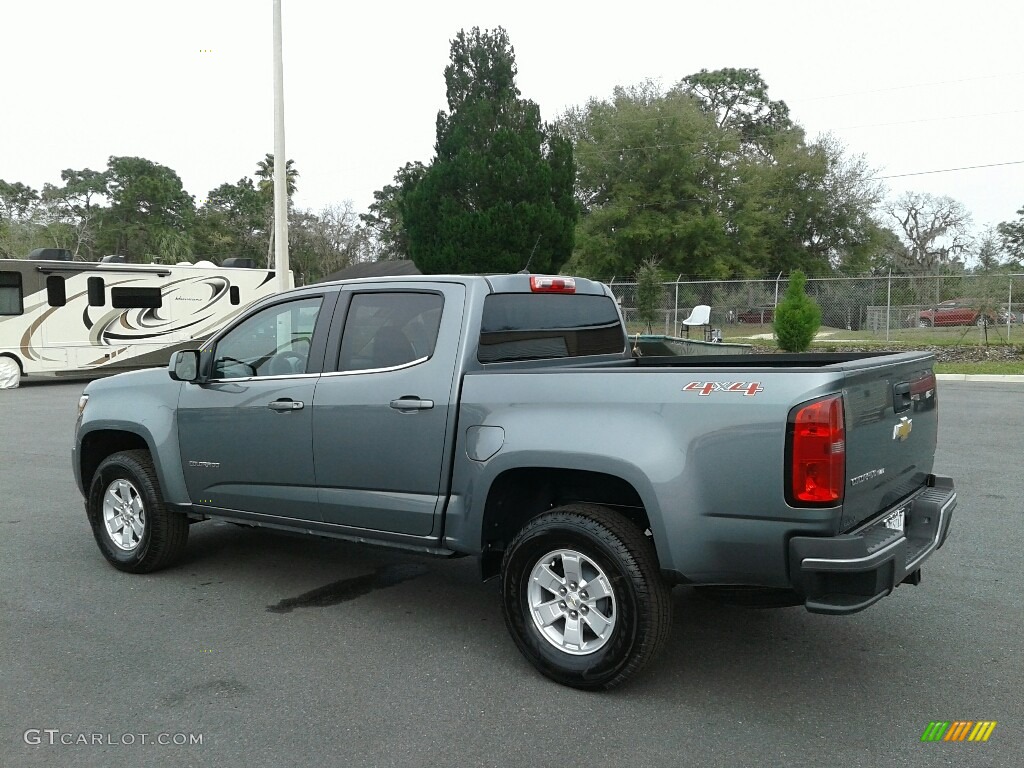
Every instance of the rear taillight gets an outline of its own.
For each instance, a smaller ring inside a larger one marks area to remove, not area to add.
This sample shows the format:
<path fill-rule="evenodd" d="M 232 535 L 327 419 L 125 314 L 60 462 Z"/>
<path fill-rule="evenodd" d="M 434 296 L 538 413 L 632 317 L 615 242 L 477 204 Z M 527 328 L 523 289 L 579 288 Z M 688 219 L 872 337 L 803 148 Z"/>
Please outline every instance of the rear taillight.
<path fill-rule="evenodd" d="M 558 293 L 575 294 L 575 279 L 570 277 L 540 276 L 534 275 L 530 277 L 530 283 L 531 291 L 537 293 Z"/>
<path fill-rule="evenodd" d="M 787 446 L 788 474 L 787 499 L 790 504 L 798 506 L 827 506 L 839 504 L 843 501 L 845 473 L 845 433 L 842 396 L 835 395 L 798 406 L 790 412 Z"/>

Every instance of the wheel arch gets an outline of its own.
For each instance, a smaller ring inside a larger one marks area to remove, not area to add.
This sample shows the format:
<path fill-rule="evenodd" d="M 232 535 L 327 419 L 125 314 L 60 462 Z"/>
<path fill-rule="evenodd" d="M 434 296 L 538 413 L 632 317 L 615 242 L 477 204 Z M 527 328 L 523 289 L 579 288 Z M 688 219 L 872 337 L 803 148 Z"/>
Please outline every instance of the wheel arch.
<path fill-rule="evenodd" d="M 84 434 L 81 439 L 77 461 L 77 467 L 81 481 L 82 494 L 88 494 L 90 483 L 99 465 L 109 456 L 121 451 L 137 449 L 145 450 L 154 455 L 153 448 L 143 435 L 124 429 L 97 429 Z M 162 484 L 163 479 L 159 474 L 159 467 L 157 467 L 158 478 Z"/>
<path fill-rule="evenodd" d="M 507 469 L 496 476 L 488 489 L 481 522 L 481 568 L 484 579 L 498 575 L 505 549 L 519 531 L 531 520 L 551 509 L 573 503 L 597 504 L 608 509 L 627 520 L 641 531 L 654 535 L 647 505 L 634 484 L 614 473 L 563 467 L 526 466 Z"/>
<path fill-rule="evenodd" d="M 104 459 L 117 452 L 136 449 L 147 451 L 150 455 L 165 503 L 173 506 L 190 505 L 178 456 L 176 438 L 173 434 L 163 442 L 141 425 L 108 422 L 87 431 L 81 431 L 77 440 L 73 462 L 76 477 L 81 493 L 87 497 L 93 475 Z M 161 458 L 170 456 L 169 467 Z"/>
<path fill-rule="evenodd" d="M 12 352 L 3 351 L 5 352 L 0 352 L 0 357 L 8 358 L 11 359 L 18 365 L 20 373 L 23 377 L 25 375 L 25 371 L 24 364 L 21 358 L 16 354 Z"/>

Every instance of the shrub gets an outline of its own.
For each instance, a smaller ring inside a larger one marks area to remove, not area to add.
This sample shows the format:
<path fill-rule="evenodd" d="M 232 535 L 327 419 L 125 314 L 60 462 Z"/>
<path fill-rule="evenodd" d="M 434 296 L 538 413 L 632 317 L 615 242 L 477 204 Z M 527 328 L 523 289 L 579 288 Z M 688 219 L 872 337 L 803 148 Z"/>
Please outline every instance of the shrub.
<path fill-rule="evenodd" d="M 790 352 L 802 352 L 808 349 L 821 323 L 821 308 L 805 293 L 806 277 L 801 271 L 794 271 L 790 277 L 785 296 L 775 309 L 773 329 L 778 345 L 782 350 Z"/>
<path fill-rule="evenodd" d="M 645 324 L 647 333 L 651 333 L 653 325 L 663 310 L 665 290 L 657 261 L 653 259 L 648 259 L 641 265 L 636 274 L 637 287 L 636 298 L 637 313 L 641 322 Z"/>

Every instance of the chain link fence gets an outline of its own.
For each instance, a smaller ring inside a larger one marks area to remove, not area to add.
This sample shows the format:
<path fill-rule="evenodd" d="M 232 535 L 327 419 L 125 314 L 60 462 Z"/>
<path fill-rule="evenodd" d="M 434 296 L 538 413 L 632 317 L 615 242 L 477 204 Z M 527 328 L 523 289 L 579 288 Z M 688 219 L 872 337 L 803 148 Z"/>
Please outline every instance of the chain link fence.
<path fill-rule="evenodd" d="M 980 334 L 969 335 L 971 327 L 978 329 L 983 340 L 1024 342 L 1024 274 L 964 275 L 949 276 L 890 276 L 859 278 L 820 278 L 807 280 L 806 291 L 822 309 L 822 330 L 840 338 L 839 331 L 847 331 L 853 339 L 913 338 L 913 332 L 928 329 L 960 329 L 967 343 L 975 343 Z M 710 306 L 710 327 L 725 330 L 727 336 L 770 334 L 776 305 L 785 295 L 788 279 L 760 280 L 665 282 L 659 307 L 649 319 L 650 331 L 675 336 L 686 335 L 686 320 L 698 305 Z M 647 332 L 648 318 L 642 318 L 637 307 L 637 283 L 612 281 L 609 285 L 620 303 L 630 333 Z"/>

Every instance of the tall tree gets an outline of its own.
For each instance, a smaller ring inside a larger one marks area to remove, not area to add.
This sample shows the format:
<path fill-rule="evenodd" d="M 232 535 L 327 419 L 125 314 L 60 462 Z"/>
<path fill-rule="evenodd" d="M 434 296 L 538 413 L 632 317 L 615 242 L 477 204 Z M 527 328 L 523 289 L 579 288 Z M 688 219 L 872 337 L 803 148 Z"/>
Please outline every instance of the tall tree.
<path fill-rule="evenodd" d="M 273 153 L 266 153 L 265 158 L 257 163 L 256 175 L 259 180 L 258 188 L 262 194 L 272 202 L 273 198 L 274 177 L 275 171 Z M 285 166 L 286 184 L 286 190 L 290 205 L 292 196 L 296 190 L 296 180 L 299 176 L 299 172 L 294 167 L 293 159 L 288 159 Z"/>
<path fill-rule="evenodd" d="M 982 234 L 978 243 L 976 255 L 977 261 L 977 271 L 981 273 L 990 273 L 999 269 L 1002 264 L 1003 250 L 1000 238 L 995 228 L 989 228 Z"/>
<path fill-rule="evenodd" d="M 205 202 L 198 210 L 193 230 L 196 254 L 201 258 L 218 261 L 226 257 L 243 257 L 258 261 L 262 259 L 267 247 L 268 233 L 266 227 L 266 201 L 250 177 L 244 177 L 234 184 L 222 184 L 209 192 Z"/>
<path fill-rule="evenodd" d="M 1017 210 L 1018 219 L 1010 222 L 1003 222 L 998 225 L 997 230 L 1002 240 L 1002 246 L 1009 255 L 1018 262 L 1024 262 L 1024 206 Z"/>
<path fill-rule="evenodd" d="M 274 209 L 274 180 L 275 170 L 273 153 L 266 153 L 265 158 L 257 163 L 256 177 L 260 180 L 258 184 L 259 191 L 264 201 L 266 228 L 269 234 L 267 242 L 267 267 L 271 267 L 273 263 L 275 210 Z M 300 176 L 292 159 L 287 159 L 285 166 L 285 181 L 288 211 L 292 211 L 292 197 L 296 189 L 296 179 Z"/>
<path fill-rule="evenodd" d="M 194 213 L 193 198 L 184 191 L 180 177 L 172 169 L 144 158 L 111 156 L 108 161 L 106 194 L 111 204 L 102 217 L 102 226 L 98 243 L 103 252 L 122 254 L 133 260 L 147 260 L 153 258 L 166 262 L 189 260 L 192 250 L 189 229 Z"/>
<path fill-rule="evenodd" d="M 6 182 L 0 178 L 0 258 L 21 258 L 30 250 L 40 244 L 41 232 L 37 218 L 39 199 L 38 191 L 20 182 Z"/>
<path fill-rule="evenodd" d="M 577 194 L 583 209 L 570 270 L 601 278 L 632 273 L 648 258 L 656 258 L 667 272 L 710 278 L 738 277 L 801 269 L 814 275 L 831 271 L 863 249 L 877 227 L 870 214 L 881 193 L 862 157 L 847 158 L 840 143 L 828 136 L 807 143 L 803 131 L 789 122 L 784 105 L 767 100 L 766 87 L 758 76 L 756 90 L 735 84 L 736 73 L 757 74 L 752 70 L 723 70 L 725 74 L 702 72 L 665 93 L 653 82 L 615 90 L 610 100 L 592 100 L 584 107 L 568 111 L 560 125 L 573 140 L 578 169 Z"/>
<path fill-rule="evenodd" d="M 872 213 L 882 197 L 882 186 L 871 178 L 873 173 L 862 156 L 847 157 L 842 146 L 833 136 L 825 135 L 807 144 L 800 130 L 773 137 L 773 160 L 749 159 L 736 167 L 742 184 L 736 194 L 736 212 L 732 217 L 739 232 L 753 230 L 759 233 L 761 249 L 750 249 L 744 259 L 757 273 L 766 273 L 799 269 L 811 274 L 825 274 L 865 255 L 865 247 L 871 243 L 877 226 Z"/>
<path fill-rule="evenodd" d="M 609 100 L 592 99 L 585 107 L 572 110 L 561 119 L 564 132 L 573 138 L 577 166 L 577 196 L 583 210 L 576 237 L 577 248 L 569 267 L 570 271 L 601 278 L 632 274 L 648 259 L 656 259 L 666 272 L 726 277 L 740 268 L 729 240 L 726 221 L 707 179 L 718 172 L 713 159 L 701 150 L 710 142 L 731 142 L 734 150 L 739 148 L 734 138 L 719 130 L 710 117 L 691 96 L 678 92 L 663 94 L 656 84 L 649 82 L 630 87 L 617 87 Z"/>
<path fill-rule="evenodd" d="M 906 273 L 922 275 L 935 274 L 944 269 L 962 267 L 962 260 L 972 245 L 971 216 L 963 204 L 947 196 L 936 196 L 926 193 L 907 192 L 887 205 L 887 211 L 899 225 L 899 231 L 906 246 L 907 261 L 903 266 Z"/>
<path fill-rule="evenodd" d="M 26 219 L 40 199 L 38 191 L 20 182 L 8 183 L 0 178 L 0 219 L 5 219 L 9 221 L 16 221 Z"/>
<path fill-rule="evenodd" d="M 771 139 L 778 134 L 793 130 L 796 126 L 790 119 L 788 106 L 782 100 L 771 100 L 768 96 L 768 86 L 757 69 L 726 68 L 713 71 L 703 69 L 682 79 L 676 88 L 695 97 L 706 111 L 713 115 L 719 128 L 738 132 L 744 143 L 770 155 Z"/>
<path fill-rule="evenodd" d="M 61 172 L 62 186 L 48 184 L 44 185 L 41 197 L 49 212 L 49 229 L 53 230 L 54 244 L 72 251 L 74 257 L 92 257 L 98 219 L 101 214 L 107 192 L 108 174 L 87 168 L 79 170 L 66 169 Z"/>
<path fill-rule="evenodd" d="M 424 273 L 518 271 L 529 265 L 533 272 L 556 272 L 571 254 L 577 210 L 572 190 L 574 169 L 571 144 L 541 121 L 537 104 L 522 98 L 515 82 L 517 72 L 514 51 L 504 28 L 489 31 L 460 31 L 451 44 L 450 63 L 445 70 L 448 111 L 437 114 L 435 156 L 419 179 L 411 180 L 401 191 L 399 210 L 408 238 L 410 254 Z"/>
<path fill-rule="evenodd" d="M 371 240 L 377 260 L 409 259 L 409 243 L 401 212 L 401 198 L 404 190 L 412 188 L 425 174 L 426 168 L 420 161 L 407 163 L 397 171 L 393 184 L 386 185 L 380 190 L 374 192 L 374 201 L 369 207 L 367 212 L 359 216 Z"/>

